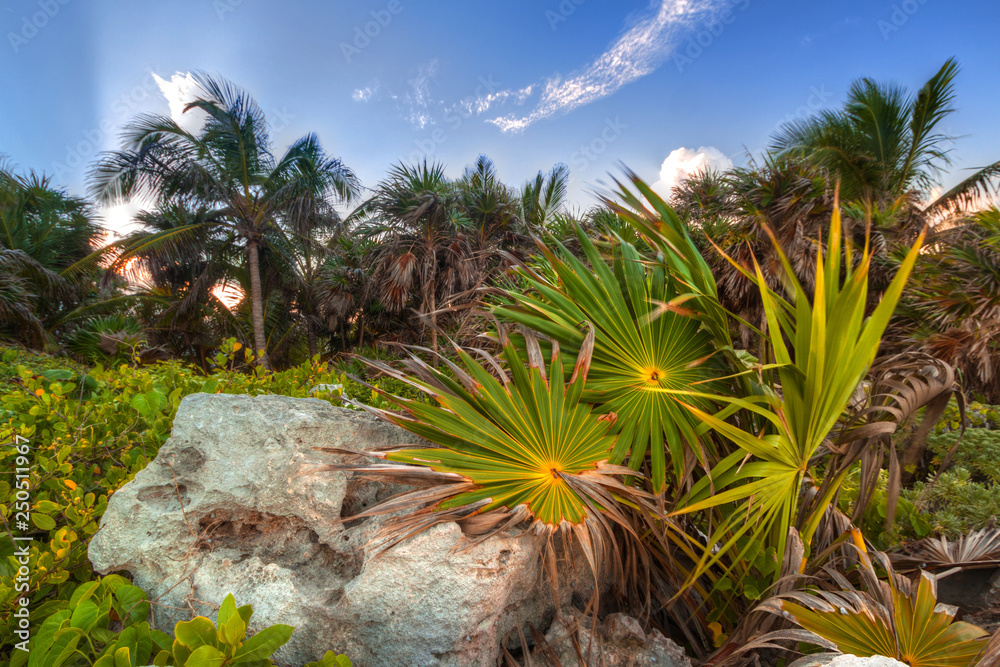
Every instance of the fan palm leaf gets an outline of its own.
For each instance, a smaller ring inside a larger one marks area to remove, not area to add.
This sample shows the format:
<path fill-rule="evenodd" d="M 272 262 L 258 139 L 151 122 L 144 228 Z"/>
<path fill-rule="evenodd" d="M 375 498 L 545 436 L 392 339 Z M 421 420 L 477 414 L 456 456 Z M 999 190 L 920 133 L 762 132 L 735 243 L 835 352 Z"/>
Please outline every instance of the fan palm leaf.
<path fill-rule="evenodd" d="M 642 507 L 644 516 L 653 516 L 649 494 L 622 483 L 621 477 L 634 471 L 607 463 L 615 440 L 609 432 L 610 420 L 597 414 L 582 398 L 591 362 L 595 333 L 586 334 L 572 369 L 567 369 L 557 344 L 547 364 L 536 340 L 529 335 L 526 361 L 501 328 L 502 361 L 481 350 L 454 349 L 460 364 L 441 357 L 449 372 L 441 371 L 412 354 L 405 374 L 379 361 L 364 360 L 367 364 L 431 396 L 435 404 L 389 396 L 403 411 L 395 412 L 358 405 L 432 443 L 432 447 L 396 449 L 369 453 L 392 463 L 351 468 L 425 487 L 403 494 L 359 516 L 405 510 L 387 525 L 384 535 L 389 545 L 438 522 L 458 520 L 479 537 L 527 519 L 541 535 L 569 529 L 579 538 L 595 573 L 622 556 L 606 549 L 614 540 L 611 528 L 616 525 L 635 537 L 635 530 L 624 514 L 629 507 Z"/>
<path fill-rule="evenodd" d="M 643 468 L 648 460 L 653 489 L 659 493 L 666 483 L 669 460 L 672 480 L 679 485 L 693 463 L 686 453 L 694 450 L 701 465 L 708 465 L 709 458 L 701 449 L 693 418 L 675 397 L 658 389 L 711 389 L 710 380 L 726 375 L 712 358 L 715 350 L 711 338 L 683 305 L 686 298 L 661 267 L 647 267 L 634 246 L 617 239 L 613 266 L 609 266 L 591 241 L 578 226 L 575 234 L 590 267 L 560 244 L 553 249 L 539 243 L 554 281 L 524 269 L 523 278 L 532 291 L 512 294 L 513 304 L 495 309 L 496 314 L 538 331 L 572 353 L 578 352 L 585 341 L 584 326 L 593 326 L 596 334 L 589 383 L 583 399 L 599 406 L 598 411 L 614 419 L 613 433 L 618 437 L 609 460 L 614 464 L 626 463 L 635 471 Z M 706 410 L 710 404 L 697 402 Z"/>

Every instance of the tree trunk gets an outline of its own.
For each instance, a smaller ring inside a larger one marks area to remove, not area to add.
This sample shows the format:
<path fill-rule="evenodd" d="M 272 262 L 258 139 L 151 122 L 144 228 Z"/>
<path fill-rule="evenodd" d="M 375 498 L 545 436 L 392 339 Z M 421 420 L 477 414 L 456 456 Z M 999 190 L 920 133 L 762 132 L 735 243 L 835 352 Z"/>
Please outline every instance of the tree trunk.
<path fill-rule="evenodd" d="M 315 326 L 312 320 L 307 317 L 306 319 L 307 335 L 310 359 L 314 358 L 318 355 L 317 340 Z"/>
<path fill-rule="evenodd" d="M 431 337 L 432 349 L 436 354 L 438 351 L 438 336 L 436 300 L 432 294 L 431 301 L 430 319 Z M 433 365 L 437 367 L 437 357 L 435 356 L 433 360 Z"/>
<path fill-rule="evenodd" d="M 264 327 L 263 300 L 259 261 L 258 244 L 257 240 L 249 240 L 248 245 L 249 267 L 251 290 L 251 309 L 255 351 L 259 355 L 259 363 L 267 370 L 271 370 L 266 348 L 266 340 Z"/>

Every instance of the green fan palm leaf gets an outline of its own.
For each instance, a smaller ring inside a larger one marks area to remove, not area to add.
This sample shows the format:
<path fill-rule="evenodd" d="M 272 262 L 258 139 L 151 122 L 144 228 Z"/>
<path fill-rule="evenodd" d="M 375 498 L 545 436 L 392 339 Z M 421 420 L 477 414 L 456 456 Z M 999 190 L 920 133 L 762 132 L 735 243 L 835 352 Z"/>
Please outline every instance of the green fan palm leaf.
<path fill-rule="evenodd" d="M 609 553 L 599 557 L 590 549 L 614 542 L 610 529 L 612 523 L 635 535 L 633 526 L 623 515 L 624 507 L 642 507 L 645 518 L 654 515 L 648 493 L 620 482 L 634 471 L 607 463 L 616 439 L 610 432 L 611 422 L 582 399 L 594 346 L 594 331 L 585 335 L 572 369 L 566 369 L 558 345 L 553 346 L 549 363 L 544 362 L 538 341 L 527 335 L 527 361 L 501 328 L 504 364 L 484 351 L 455 348 L 457 362 L 437 355 L 441 370 L 412 353 L 405 372 L 371 359 L 365 363 L 432 396 L 434 403 L 389 396 L 403 410 L 398 412 L 357 405 L 431 442 L 433 446 L 369 452 L 390 463 L 367 466 L 331 466 L 335 469 L 360 470 L 426 487 L 398 496 L 360 516 L 405 510 L 387 524 L 384 536 L 390 545 L 438 522 L 459 520 L 479 536 L 526 518 L 544 534 L 567 527 L 580 537 L 595 571 L 616 558 Z M 415 348 L 433 356 L 432 351 Z"/>
<path fill-rule="evenodd" d="M 558 244 L 555 249 L 539 244 L 554 278 L 550 279 L 523 267 L 522 275 L 532 292 L 510 295 L 513 303 L 497 308 L 495 314 L 535 330 L 569 351 L 578 352 L 583 341 L 582 323 L 592 324 L 595 334 L 593 357 L 587 388 L 582 399 L 597 405 L 599 411 L 615 421 L 612 432 L 618 437 L 609 459 L 612 464 L 625 464 L 637 472 L 647 464 L 656 492 L 666 486 L 668 462 L 672 481 L 679 484 L 689 472 L 687 452 L 693 450 L 702 464 L 709 460 L 695 431 L 697 423 L 674 395 L 659 390 L 709 390 L 711 381 L 724 375 L 721 365 L 712 358 L 715 351 L 710 334 L 677 303 L 685 297 L 660 266 L 648 267 L 634 246 L 616 238 L 614 259 L 610 267 L 581 229 L 575 229 L 588 264 Z M 708 410 L 710 402 L 697 400 L 698 405 Z"/>
<path fill-rule="evenodd" d="M 758 643 L 792 639 L 863 657 L 889 656 L 913 667 L 970 667 L 975 664 L 988 644 L 988 633 L 973 624 L 954 620 L 954 611 L 937 605 L 934 579 L 927 573 L 922 573 L 918 581 L 912 583 L 896 574 L 884 554 L 872 554 L 889 576 L 884 582 L 878 578 L 871 558 L 866 551 L 859 548 L 860 572 L 864 588 L 857 590 L 841 575 L 832 576 L 844 590 L 809 590 L 795 591 L 767 600 L 757 609 L 790 619 L 805 631 L 779 630 L 758 638 Z M 860 544 L 860 536 L 856 534 L 854 540 Z"/>

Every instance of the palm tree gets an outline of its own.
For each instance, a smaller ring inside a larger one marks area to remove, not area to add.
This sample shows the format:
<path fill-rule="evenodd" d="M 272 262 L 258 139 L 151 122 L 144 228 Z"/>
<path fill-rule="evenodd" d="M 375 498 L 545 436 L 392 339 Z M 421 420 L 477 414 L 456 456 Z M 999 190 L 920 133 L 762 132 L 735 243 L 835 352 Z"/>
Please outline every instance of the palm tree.
<path fill-rule="evenodd" d="M 956 61 L 950 58 L 914 96 L 898 85 L 880 84 L 866 77 L 852 83 L 844 109 L 837 111 L 824 111 L 813 117 L 784 125 L 774 137 L 773 148 L 784 155 L 801 157 L 828 170 L 839 183 L 843 200 L 861 203 L 875 223 L 892 224 L 918 231 L 928 219 L 970 205 L 979 196 L 996 190 L 996 179 L 1000 174 L 1000 161 L 986 166 L 928 204 L 923 204 L 938 184 L 941 171 L 950 165 L 948 144 L 953 139 L 940 130 L 941 123 L 954 111 L 952 104 L 955 96 L 954 81 L 959 71 Z"/>
<path fill-rule="evenodd" d="M 391 169 L 387 179 L 380 183 L 371 198 L 352 214 L 352 218 L 362 221 L 359 232 L 362 237 L 374 241 L 372 254 L 368 259 L 373 289 L 382 305 L 391 312 L 398 313 L 413 305 L 431 339 L 432 348 L 437 349 L 438 308 L 453 296 L 467 290 L 473 283 L 474 275 L 471 249 L 464 231 L 468 225 L 457 186 L 444 175 L 444 166 L 425 162 L 417 166 L 397 165 Z"/>
<path fill-rule="evenodd" d="M 274 156 L 265 115 L 249 94 L 225 80 L 201 74 L 195 76 L 202 92 L 184 111 L 200 110 L 208 117 L 200 131 L 188 132 L 170 118 L 159 115 L 140 115 L 125 129 L 121 149 L 104 155 L 91 174 L 92 193 L 102 203 L 119 202 L 134 197 L 154 199 L 161 207 L 178 202 L 191 202 L 211 210 L 203 222 L 147 238 L 145 244 L 176 244 L 205 225 L 226 227 L 246 252 L 254 346 L 260 353 L 262 366 L 269 368 L 264 321 L 264 295 L 261 282 L 260 253 L 263 246 L 273 246 L 270 238 L 309 234 L 309 222 L 328 216 L 335 202 L 350 202 L 357 197 L 360 186 L 355 174 L 338 159 L 327 156 L 312 133 L 297 140 L 279 157 Z M 131 248 L 126 248 L 121 257 L 127 260 Z"/>
<path fill-rule="evenodd" d="M 213 213 L 203 207 L 194 211 L 180 204 L 173 204 L 152 212 L 142 212 L 135 218 L 140 228 L 125 237 L 118 245 L 125 250 L 116 260 L 106 277 L 124 275 L 129 279 L 137 296 L 136 313 L 153 342 L 165 346 L 177 356 L 193 355 L 207 371 L 206 354 L 214 342 L 234 333 L 233 315 L 218 295 L 217 289 L 234 286 L 243 254 L 231 230 L 221 225 L 210 224 L 208 217 Z M 164 243 L 156 241 L 177 231 L 184 230 L 176 242 Z"/>
<path fill-rule="evenodd" d="M 735 168 L 725 172 L 700 172 L 674 188 L 673 199 L 679 212 L 687 221 L 695 241 L 708 260 L 716 279 L 721 304 L 750 325 L 759 326 L 764 323 L 764 312 L 758 286 L 744 272 L 753 273 L 755 259 L 759 264 L 766 284 L 772 289 L 779 290 L 786 275 L 780 259 L 782 252 L 789 259 L 800 282 L 811 290 L 817 250 L 832 213 L 833 197 L 827 179 L 819 169 L 795 158 L 766 155 L 758 162 L 752 159 L 747 167 Z M 750 346 L 751 328 L 742 325 L 743 345 Z"/>
<path fill-rule="evenodd" d="M 1000 402 L 1000 209 L 993 207 L 971 217 L 963 224 L 940 233 L 936 244 L 921 258 L 914 276 L 912 289 L 897 319 L 896 336 L 904 346 L 916 345 L 961 370 L 964 389 L 983 396 L 990 403 Z"/>
<path fill-rule="evenodd" d="M 548 174 L 539 171 L 535 178 L 526 182 L 521 190 L 520 203 L 520 215 L 529 229 L 537 232 L 543 230 L 555 221 L 556 217 L 562 212 L 568 194 L 569 170 L 565 164 L 556 164 Z"/>
<path fill-rule="evenodd" d="M 332 239 L 329 245 L 331 253 L 319 270 L 315 288 L 320 313 L 326 329 L 329 333 L 332 348 L 335 337 L 339 336 L 340 351 L 348 350 L 348 334 L 352 324 L 356 324 L 356 345 L 363 345 L 366 320 L 372 313 L 371 292 L 365 259 L 373 250 L 375 242 L 347 232 Z"/>
<path fill-rule="evenodd" d="M 85 271 L 83 259 L 90 255 L 103 230 L 95 220 L 87 203 L 54 187 L 50 179 L 33 173 L 19 175 L 6 163 L 0 160 L 0 320 L 23 325 L 10 331 L 19 339 L 43 342 L 50 340 L 49 329 L 87 298 L 86 292 L 93 287 L 97 271 Z"/>

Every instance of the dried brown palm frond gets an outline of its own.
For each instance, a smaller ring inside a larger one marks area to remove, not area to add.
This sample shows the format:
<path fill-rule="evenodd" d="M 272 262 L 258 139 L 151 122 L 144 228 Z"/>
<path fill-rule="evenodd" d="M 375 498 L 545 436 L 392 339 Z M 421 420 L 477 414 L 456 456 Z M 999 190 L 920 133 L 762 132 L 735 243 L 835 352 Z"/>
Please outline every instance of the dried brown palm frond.
<path fill-rule="evenodd" d="M 861 486 L 852 514 L 852 521 L 857 523 L 863 515 L 874 493 L 879 473 L 888 459 L 889 475 L 887 526 L 891 528 L 903 480 L 911 474 L 908 470 L 919 465 L 926 450 L 926 436 L 943 413 L 951 398 L 956 397 L 964 419 L 964 398 L 955 379 L 955 371 L 949 364 L 924 353 L 906 352 L 877 360 L 870 374 L 871 380 L 864 399 L 857 405 L 835 441 L 827 443 L 826 450 L 834 455 L 817 497 L 823 497 L 826 487 L 857 463 L 861 462 Z M 900 443 L 894 442 L 894 437 L 917 417 L 918 411 L 924 407 L 923 419 L 902 444 L 902 455 L 897 454 Z"/>
<path fill-rule="evenodd" d="M 993 528 L 985 528 L 962 536 L 954 541 L 944 536 L 924 539 L 904 551 L 891 554 L 891 558 L 895 567 L 905 572 L 917 569 L 937 569 L 958 567 L 962 569 L 1000 566 L 1000 530 Z"/>
<path fill-rule="evenodd" d="M 1000 667 L 1000 629 L 997 629 L 991 637 L 989 642 L 978 658 L 975 667 Z"/>

